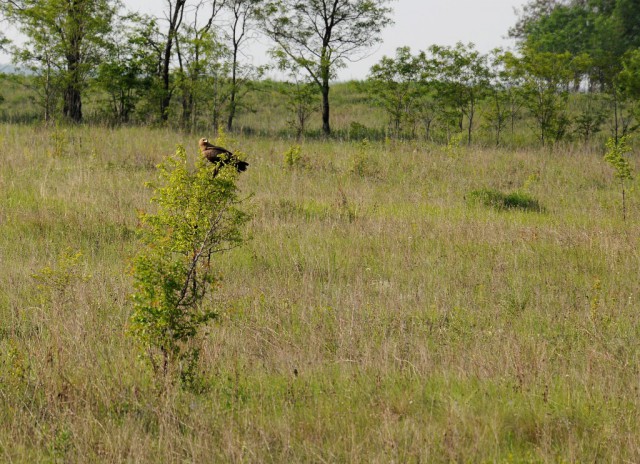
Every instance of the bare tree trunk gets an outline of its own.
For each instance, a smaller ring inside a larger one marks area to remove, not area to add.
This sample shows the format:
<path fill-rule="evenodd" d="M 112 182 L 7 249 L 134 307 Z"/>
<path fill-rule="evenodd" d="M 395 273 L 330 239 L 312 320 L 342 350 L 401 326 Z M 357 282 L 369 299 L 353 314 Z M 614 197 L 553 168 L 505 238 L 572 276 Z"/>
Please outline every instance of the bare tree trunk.
<path fill-rule="evenodd" d="M 235 115 L 236 110 L 237 78 L 237 61 L 238 45 L 234 40 L 233 61 L 232 66 L 231 89 L 229 105 L 229 113 L 227 123 L 227 129 L 230 133 L 233 128 L 233 122 Z"/>
<path fill-rule="evenodd" d="M 44 91 L 44 115 L 45 125 L 49 123 L 51 118 L 53 107 L 53 86 L 51 76 L 51 62 L 47 54 L 46 65 L 46 69 Z"/>
<path fill-rule="evenodd" d="M 82 37 L 79 28 L 70 38 L 70 49 L 66 55 L 67 69 L 66 83 L 64 92 L 63 115 L 74 122 L 82 122 L 82 105 L 80 88 L 81 86 L 81 72 L 80 68 L 81 58 L 81 49 Z M 80 13 L 72 11 L 71 15 Z M 70 20 L 75 21 L 75 17 Z"/>
<path fill-rule="evenodd" d="M 329 100 L 330 86 L 330 64 L 329 47 L 332 29 L 328 27 L 323 38 L 323 45 L 321 53 L 320 71 L 322 102 L 322 122 L 323 132 L 325 136 L 329 136 L 331 133 L 330 120 L 330 104 Z"/>
<path fill-rule="evenodd" d="M 172 90 L 170 86 L 170 72 L 171 54 L 174 41 L 181 24 L 186 0 L 176 0 L 175 5 L 169 0 L 170 13 L 169 28 L 162 61 L 161 75 L 162 83 L 162 92 L 160 104 L 160 116 L 162 121 L 168 121 L 168 110 L 172 95 Z"/>
<path fill-rule="evenodd" d="M 64 96 L 63 115 L 74 122 L 82 122 L 82 108 L 81 93 L 77 87 L 77 83 L 71 82 L 65 88 Z"/>
<path fill-rule="evenodd" d="M 323 74 L 323 80 L 321 88 L 322 98 L 322 123 L 323 133 L 327 136 L 331 135 L 330 120 L 330 111 L 329 96 L 330 88 L 328 80 L 328 69 L 326 75 L 326 81 L 324 78 L 324 71 Z"/>

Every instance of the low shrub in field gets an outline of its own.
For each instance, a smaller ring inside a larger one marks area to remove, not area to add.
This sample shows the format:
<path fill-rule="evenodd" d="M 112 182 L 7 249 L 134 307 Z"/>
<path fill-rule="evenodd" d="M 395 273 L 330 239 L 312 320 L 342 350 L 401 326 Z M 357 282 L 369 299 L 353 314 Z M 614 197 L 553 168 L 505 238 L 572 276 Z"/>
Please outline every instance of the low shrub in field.
<path fill-rule="evenodd" d="M 139 343 L 143 353 L 147 355 L 155 373 L 165 375 L 176 368 L 182 379 L 188 380 L 197 361 L 199 350 L 191 343 L 200 328 L 215 316 L 215 311 L 203 304 L 204 296 L 217 280 L 212 260 L 213 255 L 239 245 L 243 239 L 241 229 L 249 217 L 237 208 L 236 170 L 229 165 L 218 172 L 218 166 L 200 157 L 194 172 L 189 170 L 185 150 L 180 146 L 175 153 L 160 164 L 158 185 L 151 185 L 154 191 L 153 202 L 156 206 L 156 212 L 140 214 L 140 250 L 134 259 L 132 272 L 134 281 L 133 308 L 129 330 Z"/>
<path fill-rule="evenodd" d="M 375 129 L 370 128 L 360 123 L 353 121 L 350 125 L 348 129 L 348 136 L 349 140 L 355 141 L 359 141 L 367 139 L 372 140 L 380 139 L 384 134 L 381 134 Z"/>
<path fill-rule="evenodd" d="M 628 144 L 628 138 L 625 136 L 616 141 L 615 139 L 609 138 L 606 145 L 608 149 L 603 159 L 607 162 L 615 169 L 615 178 L 619 181 L 622 195 L 622 206 L 623 220 L 626 220 L 626 215 L 625 182 L 633 179 L 633 173 L 630 165 L 625 155 L 631 151 L 631 149 Z"/>
<path fill-rule="evenodd" d="M 284 154 L 283 158 L 284 166 L 289 169 L 305 166 L 306 162 L 305 158 L 301 153 L 301 145 L 292 145 Z"/>
<path fill-rule="evenodd" d="M 370 143 L 366 138 L 359 143 L 358 150 L 351 158 L 351 165 L 348 171 L 352 174 L 359 177 L 370 178 L 379 178 L 381 169 L 377 160 L 372 156 L 370 152 L 372 148 Z"/>
<path fill-rule="evenodd" d="M 474 204 L 480 204 L 502 210 L 516 209 L 541 212 L 543 209 L 539 202 L 528 194 L 521 191 L 517 191 L 510 193 L 504 193 L 494 189 L 482 188 L 484 189 L 474 190 L 467 195 L 468 202 Z"/>

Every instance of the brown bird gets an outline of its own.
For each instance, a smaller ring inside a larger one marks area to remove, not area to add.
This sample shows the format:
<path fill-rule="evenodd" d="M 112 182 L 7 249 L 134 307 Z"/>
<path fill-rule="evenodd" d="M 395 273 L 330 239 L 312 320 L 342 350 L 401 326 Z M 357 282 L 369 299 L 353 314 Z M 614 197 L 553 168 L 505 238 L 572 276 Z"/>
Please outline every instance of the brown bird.
<path fill-rule="evenodd" d="M 248 162 L 241 160 L 231 152 L 224 148 L 210 144 L 206 138 L 201 138 L 199 141 L 200 152 L 212 163 L 219 163 L 223 165 L 229 164 L 235 167 L 239 173 L 246 170 L 249 164 Z"/>

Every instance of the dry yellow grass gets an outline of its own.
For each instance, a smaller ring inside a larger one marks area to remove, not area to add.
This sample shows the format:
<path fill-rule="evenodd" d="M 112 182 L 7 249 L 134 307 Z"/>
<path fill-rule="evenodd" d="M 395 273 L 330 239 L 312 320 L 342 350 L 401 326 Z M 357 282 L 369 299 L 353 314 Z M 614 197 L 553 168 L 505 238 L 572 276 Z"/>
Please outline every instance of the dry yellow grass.
<path fill-rule="evenodd" d="M 165 130 L 75 128 L 52 130 L 0 125 L 0 283 L 0 459 L 9 462 L 347 462 L 560 462 L 636 462 L 640 460 L 640 355 L 638 183 L 630 199 L 629 220 L 622 223 L 619 193 L 600 154 L 576 151 L 541 152 L 470 149 L 454 160 L 432 145 L 307 142 L 302 147 L 305 165 L 289 170 L 282 161 L 289 142 L 263 139 L 238 140 L 252 165 L 239 181 L 253 215 L 248 232 L 252 238 L 241 248 L 217 258 L 223 280 L 208 301 L 221 316 L 202 333 L 200 390 L 159 389 L 126 333 L 131 285 L 127 270 L 136 247 L 136 210 L 150 208 L 144 182 L 154 179 L 154 165 L 181 142 L 195 158 L 197 138 Z M 526 187 L 546 211 L 498 211 L 465 201 L 469 191 L 485 187 L 511 191 Z M 45 285 L 31 276 L 49 266 L 58 279 Z M 60 255 L 66 248 L 83 254 L 65 270 Z"/>

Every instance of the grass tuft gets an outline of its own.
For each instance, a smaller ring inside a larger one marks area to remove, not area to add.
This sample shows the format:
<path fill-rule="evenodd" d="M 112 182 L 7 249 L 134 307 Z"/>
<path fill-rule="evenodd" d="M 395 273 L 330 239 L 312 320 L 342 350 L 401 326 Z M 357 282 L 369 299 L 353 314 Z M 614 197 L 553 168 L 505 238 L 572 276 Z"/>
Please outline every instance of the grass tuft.
<path fill-rule="evenodd" d="M 509 193 L 504 193 L 494 189 L 485 188 L 471 191 L 467 196 L 469 203 L 476 204 L 480 204 L 500 210 L 506 210 L 517 209 L 527 211 L 543 212 L 544 210 L 538 201 L 526 192 L 517 191 Z"/>

